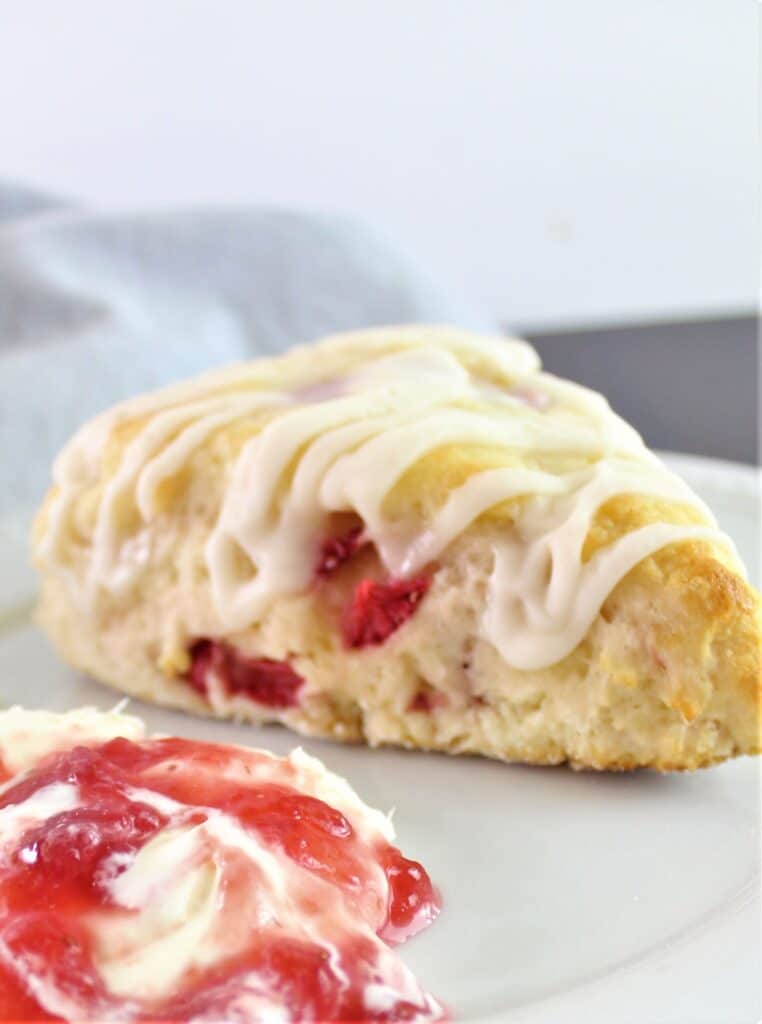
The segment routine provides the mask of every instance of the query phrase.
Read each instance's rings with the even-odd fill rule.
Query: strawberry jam
[[[410,580],[394,580],[382,583],[367,579],[359,583],[345,612],[342,625],[345,643],[350,649],[382,644],[413,615],[429,588],[431,580],[428,576]]]
[[[223,641],[203,639],[196,642],[191,649],[191,667],[187,677],[192,687],[204,696],[208,694],[209,674],[213,673],[229,695],[241,694],[262,705],[274,708],[292,707],[298,705],[298,694],[305,681],[287,661],[249,657]]]
[[[424,869],[390,844],[377,818],[333,782],[318,763],[299,753],[283,761],[262,752],[170,738],[137,742],[121,739],[48,756],[36,768],[7,782],[0,802],[0,1016],[4,1020],[277,1020],[308,1021],[441,1020],[443,1008],[423,991],[387,943],[400,943],[426,926],[438,915],[438,897]],[[321,799],[330,793],[340,806]]]

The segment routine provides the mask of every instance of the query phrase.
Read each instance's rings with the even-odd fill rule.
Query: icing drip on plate
[[[608,594],[635,564],[668,544],[705,537],[732,547],[700,500],[646,448],[638,434],[597,393],[542,372],[535,352],[523,342],[435,329],[402,328],[331,338],[313,348],[314,379],[291,391],[257,390],[252,369],[233,368],[123,406],[83,429],[59,458],[53,475],[57,486],[39,556],[66,574],[85,605],[94,601],[100,587],[115,593],[130,585],[149,560],[149,526],[158,513],[156,496],[162,482],[180,471],[196,450],[217,430],[238,419],[263,416],[262,425],[243,446],[231,470],[219,513],[204,550],[213,598],[222,623],[232,632],[258,621],[275,598],[307,588],[330,514],[355,513],[391,577],[410,578],[441,556],[479,516],[508,499],[517,499],[514,516],[496,542],[482,630],[510,665],[523,669],[541,668],[562,659],[582,640]],[[476,472],[455,488],[426,521],[402,525],[385,514],[385,502],[405,473],[437,448],[473,444],[503,450],[510,465]],[[98,511],[86,581],[75,582],[69,569],[70,520],[77,495],[97,478],[101,452],[113,424],[134,416],[148,417],[104,490]],[[655,523],[630,532],[583,561],[583,544],[602,504],[622,493],[645,495],[698,508],[704,525]],[[322,356],[356,353],[361,345],[365,360],[328,379],[320,379]],[[126,537],[120,525],[120,505],[131,500],[143,525]],[[537,468],[555,456],[577,468],[558,472]]]

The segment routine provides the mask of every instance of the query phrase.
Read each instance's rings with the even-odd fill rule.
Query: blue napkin
[[[490,319],[437,287],[388,243],[360,223],[342,217],[278,209],[201,209],[143,213],[90,212],[60,199],[0,183],[0,599],[18,587],[10,582],[33,510],[47,487],[51,460],[79,423],[120,399],[221,364],[279,351],[329,332],[387,323],[444,322],[485,330],[496,329]]]

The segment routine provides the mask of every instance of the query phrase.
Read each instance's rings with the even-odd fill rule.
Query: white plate
[[[394,806],[400,844],[407,854],[421,859],[443,891],[445,909],[437,924],[402,949],[405,960],[457,1018],[547,1024],[562,1022],[662,1024],[738,1024],[760,1020],[759,849],[760,779],[757,761],[746,759],[690,776],[577,774],[563,769],[539,769],[433,755],[348,748],[304,739],[302,745],[346,777],[371,804],[386,809]],[[21,606],[30,579],[13,530],[6,530],[0,552],[3,575],[0,603],[12,593],[17,610],[5,615],[0,637],[0,676],[4,701],[62,709],[86,703],[106,708],[114,704],[114,694],[59,664]],[[669,460],[703,496],[733,536],[757,583],[759,566],[759,493],[757,473],[745,467],[671,455]],[[132,708],[155,730],[268,747],[283,754],[298,742],[289,732],[208,722],[133,702]]]

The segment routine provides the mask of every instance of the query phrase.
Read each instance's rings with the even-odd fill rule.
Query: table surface
[[[540,354],[548,371],[574,379],[604,393],[616,410],[637,427],[651,447],[699,454],[755,464],[759,463],[759,353],[756,318],[749,316],[710,321],[685,322],[536,334],[528,335]]]

